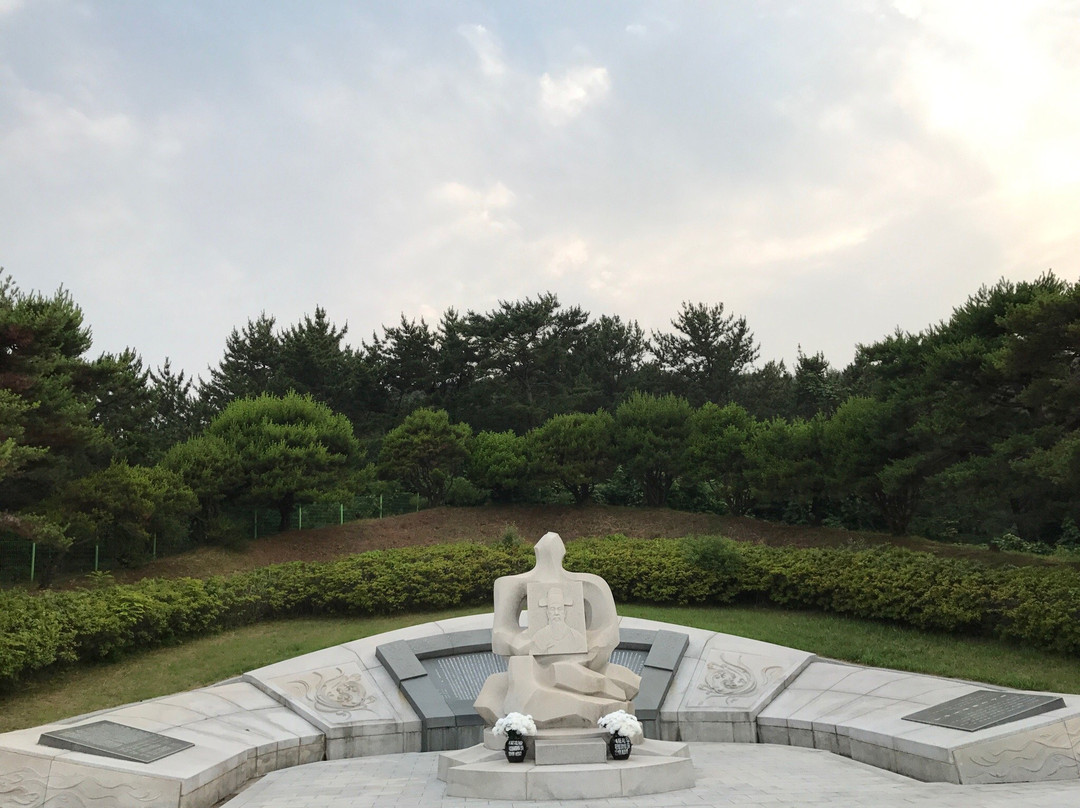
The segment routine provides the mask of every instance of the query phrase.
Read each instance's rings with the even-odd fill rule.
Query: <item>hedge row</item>
[[[930,630],[997,636],[1044,649],[1080,655],[1080,572],[1070,566],[995,568],[898,549],[853,551],[762,547],[715,538],[692,540],[635,540],[617,536],[569,544],[565,566],[570,569],[597,573],[607,580],[617,601],[680,605],[750,601],[886,620]],[[33,594],[17,591],[0,592],[0,686],[9,686],[27,674],[53,665],[108,658],[133,648],[166,643],[268,619],[304,615],[377,615],[411,610],[424,611],[490,603],[494,578],[531,569],[533,558],[530,546],[456,544],[432,547],[374,551],[335,562],[282,564],[226,577],[146,581],[101,589]]]

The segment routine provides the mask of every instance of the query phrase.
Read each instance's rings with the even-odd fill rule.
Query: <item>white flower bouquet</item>
[[[524,736],[531,736],[536,734],[537,728],[531,715],[527,715],[516,712],[511,712],[504,717],[497,720],[492,730],[495,735],[506,735],[512,732]]]
[[[618,710],[601,717],[597,722],[598,726],[613,735],[621,735],[633,739],[642,737],[643,733],[641,724],[636,717],[622,710]]]

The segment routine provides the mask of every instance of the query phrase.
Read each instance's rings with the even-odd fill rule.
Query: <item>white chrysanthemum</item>
[[[497,720],[492,730],[495,735],[504,735],[510,732],[515,732],[523,736],[528,736],[535,735],[537,731],[536,726],[531,715],[526,715],[516,712],[512,712],[504,717]]]
[[[619,710],[601,717],[597,723],[599,727],[614,735],[618,734],[633,739],[639,738],[643,736],[642,726],[637,718],[623,710]]]

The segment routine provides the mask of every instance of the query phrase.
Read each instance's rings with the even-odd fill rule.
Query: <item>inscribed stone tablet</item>
[[[507,671],[506,659],[488,651],[482,652],[450,655],[423,660],[424,667],[436,680],[438,689],[450,700],[475,701],[484,683],[491,674]]]
[[[903,718],[907,720],[966,731],[976,731],[1023,719],[1067,706],[1060,697],[993,690],[979,690],[974,692],[914,713]]]
[[[142,763],[150,763],[193,746],[195,744],[109,721],[99,721],[93,723],[48,732],[41,735],[38,743],[46,746]]]

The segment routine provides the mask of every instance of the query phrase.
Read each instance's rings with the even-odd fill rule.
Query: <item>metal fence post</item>
[[[37,542],[32,543],[32,548],[30,566],[30,581],[33,582],[35,577],[36,551]]]
[[[94,571],[97,572],[99,571],[99,552],[100,546],[96,544],[95,546],[94,567]]]
[[[340,519],[339,524],[343,524],[344,522],[344,507],[343,503],[339,503],[340,515]]]
[[[302,530],[303,526],[302,515],[302,506],[298,506],[298,530]]]
[[[383,494],[380,494],[379,499],[379,518],[382,519],[383,517]]]

